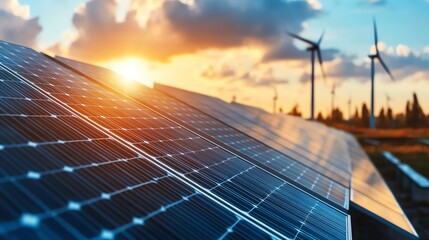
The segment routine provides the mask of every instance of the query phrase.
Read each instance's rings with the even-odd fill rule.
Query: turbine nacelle
[[[311,46],[306,48],[307,51],[317,51],[319,48],[319,46],[315,45],[316,46]]]

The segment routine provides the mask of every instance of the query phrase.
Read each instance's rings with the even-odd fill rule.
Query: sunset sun
[[[152,86],[153,82],[149,79],[148,68],[147,63],[143,60],[139,58],[126,58],[124,59],[116,60],[106,63],[106,67],[110,68],[121,76],[123,81],[128,82],[139,82],[144,84],[148,86]]]

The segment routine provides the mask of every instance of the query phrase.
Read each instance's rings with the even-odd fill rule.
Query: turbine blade
[[[378,36],[376,22],[375,17],[373,20],[374,36],[374,42],[377,55],[379,51],[378,48]]]
[[[326,76],[323,66],[323,62],[321,53],[320,48],[317,48],[317,53],[318,59],[321,69],[324,80],[326,80]]]
[[[290,32],[288,32],[288,36],[289,35],[292,37],[307,43],[313,46],[317,45],[317,44],[307,39],[300,37],[300,36]]]
[[[377,57],[383,67],[388,74],[391,78],[392,80],[396,80],[395,79],[385,63],[381,57],[382,56],[379,56]]]
[[[323,39],[325,32],[326,31],[323,31],[320,38],[319,39],[317,43],[317,45],[320,45]]]

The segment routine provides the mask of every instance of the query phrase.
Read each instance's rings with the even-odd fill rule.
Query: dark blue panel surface
[[[139,104],[103,88],[96,84],[44,59],[44,57],[35,55],[29,50],[20,54],[20,58],[15,58],[10,54],[15,48],[5,50],[5,55],[10,58],[4,64],[41,89],[63,105],[69,107],[78,115],[103,129],[109,135],[140,152],[149,153],[150,158],[187,182],[191,183],[204,193],[233,208],[238,213],[253,223],[282,237],[295,237],[341,239],[347,238],[347,216],[337,210],[253,165],[223,150],[218,146],[207,141]],[[303,228],[309,225],[316,231],[303,233]],[[121,225],[130,230],[128,223],[122,219]],[[114,225],[113,234],[120,228]],[[103,233],[108,237],[112,231]],[[71,208],[78,207],[72,203]],[[104,178],[99,182],[105,182]],[[166,188],[172,184],[166,184]]]
[[[190,186],[105,134],[92,127],[84,121],[23,81],[0,68],[0,237],[11,239],[83,239],[99,237],[107,239],[116,237],[121,238],[139,238],[148,237],[160,239],[219,238],[230,235],[238,239],[253,235],[263,238],[272,238],[269,234],[241,219],[237,215]],[[239,219],[242,227],[236,231],[233,227]],[[1,58],[4,50],[0,50]]]

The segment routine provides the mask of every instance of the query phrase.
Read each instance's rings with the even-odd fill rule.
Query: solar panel
[[[156,166],[145,158],[125,147],[110,137],[91,127],[72,112],[68,111],[28,84],[0,67],[0,213],[0,234],[1,238],[20,239],[93,238],[98,237],[107,239],[115,237],[180,238],[203,237],[218,238],[230,233],[236,237],[247,237],[254,234],[262,238],[270,238],[270,235],[245,221],[238,222],[238,216],[179,180],[170,173]]]
[[[245,158],[261,166],[266,167],[278,176],[287,178],[298,183],[307,189],[331,201],[340,207],[347,208],[349,199],[349,193],[347,188],[305,166],[298,162],[289,158],[283,154],[221,122],[181,102],[158,91],[139,84],[132,87],[135,90],[130,93],[125,88],[124,92],[136,99],[160,110],[167,115],[176,119],[199,131],[201,131],[211,138],[217,140],[238,152],[244,154]],[[110,70],[64,58],[56,57],[62,62],[77,69],[90,77],[117,89],[120,81],[120,77]]]
[[[367,214],[371,214],[385,222],[405,231],[414,236],[418,236],[410,222],[381,176],[369,159],[360,147],[355,139],[350,137],[345,136],[344,138],[349,142],[349,148],[352,159],[353,167],[352,190],[351,199],[356,207],[364,210]]]
[[[311,239],[342,239],[349,238],[348,227],[348,216],[316,198],[273,176],[254,165],[247,162],[171,121],[133,101],[110,91],[55,64],[33,51],[2,43],[3,64],[11,70],[16,72],[27,81],[83,119],[132,149],[146,156],[153,162],[169,171],[182,181],[194,187],[205,196],[215,200],[223,206],[233,210],[236,214],[262,229],[280,238]],[[233,231],[235,227],[244,228],[240,219],[235,218],[234,223],[227,230]],[[116,231],[109,230],[101,234],[107,238],[113,233],[117,235]],[[70,208],[77,209],[81,205],[71,202]],[[112,211],[132,211],[114,207]],[[158,199],[147,199],[152,204],[157,203]],[[169,230],[170,225],[161,225],[164,229]],[[15,56],[18,49],[20,56]],[[112,219],[100,217],[107,221]],[[135,223],[141,223],[140,219]],[[35,219],[30,218],[29,222]],[[155,228],[151,231],[159,230]]]
[[[311,144],[311,134],[304,135],[306,131],[304,126],[309,126],[304,122],[300,128],[280,129],[272,127],[264,121],[260,120],[261,114],[255,115],[247,116],[248,112],[242,113],[243,108],[238,108],[219,99],[163,85],[155,84],[155,88],[171,95],[205,112],[243,132],[244,132],[275,149],[317,171],[340,183],[344,186],[349,187],[350,178],[350,174],[330,164],[333,160],[323,156],[322,152],[320,155],[311,152],[306,149],[314,147],[316,143]],[[288,139],[290,135],[295,135],[296,131],[302,134],[301,139]],[[312,129],[311,133],[317,132],[317,130]],[[323,145],[320,141],[318,149]],[[342,157],[347,160],[347,154]],[[328,138],[325,142],[329,143]]]
[[[316,127],[316,123],[310,124],[305,121],[286,116],[276,116],[267,117],[265,113],[257,110],[251,110],[238,104],[228,104],[218,99],[189,92],[183,90],[157,84],[155,87],[164,91],[183,100],[232,124],[239,129],[257,137],[254,132],[259,131],[262,133],[266,129],[270,129],[270,125],[263,118],[269,119],[280,118],[279,120],[270,120],[272,125],[277,125],[277,129],[285,129],[282,127],[289,123],[292,127],[286,127],[288,133],[297,132],[301,135],[310,135],[306,132],[314,133],[314,138],[318,135],[325,136],[324,139],[314,141],[328,141],[329,138],[342,139],[346,139],[343,143],[337,142],[325,146],[329,150],[350,159],[352,164],[351,189],[351,198],[353,206],[387,224],[405,232],[409,236],[417,236],[415,231],[382,178],[353,137],[340,131],[332,130],[329,131],[320,126]],[[285,143],[275,137],[274,131],[269,131],[259,135],[261,141],[269,142],[273,139],[278,142]],[[251,123],[245,126],[250,121],[257,121],[266,128],[259,127],[255,124]],[[330,176],[332,172],[322,170],[320,170]]]

